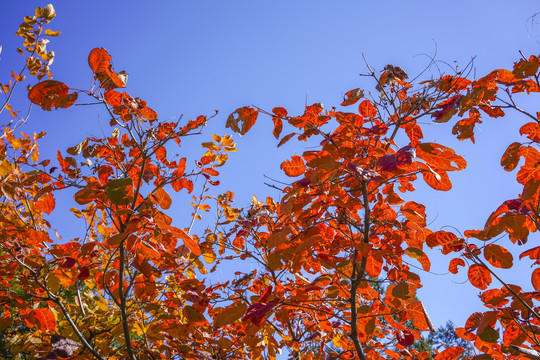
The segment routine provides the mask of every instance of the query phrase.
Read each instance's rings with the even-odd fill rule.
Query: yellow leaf
[[[49,29],[46,29],[45,32],[46,35],[51,36],[59,36],[61,32],[59,31],[53,31]]]
[[[215,261],[216,257],[216,254],[214,253],[205,253],[204,255],[204,259],[207,263],[211,264]]]

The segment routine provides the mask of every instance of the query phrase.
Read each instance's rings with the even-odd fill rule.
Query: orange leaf
[[[528,138],[536,142],[540,142],[540,124],[539,124],[535,122],[531,122],[524,125],[520,128],[520,134],[522,135],[526,134]]]
[[[344,99],[340,106],[348,106],[356,103],[364,95],[362,90],[358,88],[345,92],[347,93],[344,95]]]
[[[67,85],[61,82],[53,80],[45,80],[33,86],[28,93],[28,97],[31,102],[40,106],[45,110],[50,111],[52,107],[57,108],[67,108],[73,105],[77,99],[78,95],[77,93],[68,94],[69,88]]]
[[[164,209],[169,209],[172,203],[172,200],[170,196],[164,189],[160,188],[159,188],[154,191],[154,198],[159,206]]]
[[[457,346],[455,347],[451,347],[446,349],[434,357],[434,360],[453,360],[458,358],[464,351],[463,347]]]
[[[484,256],[489,263],[493,266],[499,268],[508,269],[513,266],[513,257],[511,253],[503,247],[498,245],[492,244],[488,244],[484,249]]]
[[[292,177],[297,177],[301,175],[305,172],[306,168],[304,162],[304,161],[301,157],[297,155],[293,155],[291,159],[286,161],[282,163],[280,168],[284,171],[287,176]]]
[[[456,328],[455,331],[458,336],[463,339],[467,341],[473,341],[475,340],[477,336],[473,332],[469,331],[464,328]]]
[[[88,63],[90,67],[94,73],[103,73],[110,72],[111,65],[110,62],[111,58],[112,58],[104,48],[94,48],[90,53],[88,57]]]
[[[196,256],[200,256],[201,255],[201,251],[198,244],[197,243],[192,237],[183,230],[178,228],[173,227],[171,226],[170,228],[172,233],[183,241],[184,245]]]
[[[226,128],[230,128],[241,135],[243,135],[249,131],[251,127],[255,124],[258,115],[258,111],[247,106],[245,107],[239,108],[229,115],[226,124]],[[241,128],[239,127],[239,123],[241,123]]]
[[[283,124],[282,120],[278,117],[273,117],[272,119],[274,123],[273,134],[276,139],[278,139],[282,131],[283,125]]]
[[[382,264],[381,260],[376,259],[374,256],[367,256],[365,270],[368,275],[374,277],[376,277],[380,275],[382,268]]]
[[[511,171],[516,168],[517,165],[519,161],[520,157],[518,154],[519,150],[521,146],[521,143],[517,142],[515,142],[508,146],[508,147],[503,155],[501,159],[501,166],[503,166],[505,171]]]
[[[448,191],[452,188],[452,184],[446,172],[447,171],[436,169],[438,170],[426,171],[422,171],[422,175],[425,182],[431,187],[436,190],[444,191]]]
[[[467,163],[465,159],[459,155],[455,154],[454,150],[452,149],[436,143],[420,143],[416,149],[416,157],[425,161],[430,166],[434,168],[446,171],[458,171],[466,168]]]
[[[458,239],[456,235],[450,232],[449,232],[441,230],[440,231],[434,232],[428,235],[426,239],[426,244],[431,248],[432,248],[439,245],[446,245],[451,244],[458,241]]]
[[[425,331],[429,330],[429,325],[428,320],[421,301],[418,301],[408,306],[407,312],[412,319],[416,327],[420,330]]]
[[[283,145],[287,142],[293,137],[297,134],[295,133],[294,132],[287,135],[282,138],[277,146],[278,147],[279,147]]]
[[[492,277],[488,270],[484,267],[480,265],[474,264],[469,268],[468,273],[468,277],[472,285],[484,291],[492,281]]]
[[[39,308],[32,311],[37,321],[41,331],[48,332],[53,332],[56,327],[56,319],[53,313],[47,308]]]
[[[373,118],[377,115],[377,111],[373,104],[369,100],[365,100],[359,104],[359,113],[362,117],[367,118]]]
[[[104,94],[105,100],[108,104],[114,107],[123,105],[122,104],[122,93],[118,92],[114,90],[109,90]]]
[[[540,290],[540,268],[536,268],[533,272],[531,277],[531,281],[533,286],[535,290]]]
[[[518,182],[524,185],[530,181],[537,181],[540,177],[540,169],[537,165],[540,161],[540,153],[534,147],[530,146],[527,147],[523,146],[519,148],[519,155],[525,157],[525,163],[520,169],[517,175]]]
[[[53,210],[54,210],[55,206],[55,200],[53,194],[49,192],[34,203],[34,208],[37,210],[42,211],[50,215]]]
[[[449,264],[449,271],[454,274],[457,274],[458,270],[458,266],[465,266],[465,263],[463,259],[459,258],[455,258],[451,260]]]

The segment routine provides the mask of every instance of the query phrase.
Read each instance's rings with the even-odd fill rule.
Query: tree
[[[227,127],[243,136],[254,126],[260,113],[271,117],[278,146],[294,139],[314,145],[312,149],[283,162],[280,169],[295,181],[281,187],[279,200],[268,197],[261,203],[255,196],[249,210],[234,208],[233,193],[212,194],[221,167],[236,148],[230,135],[211,135],[211,141],[202,141],[204,155],[191,159],[173,155],[187,136],[201,136],[208,117],[202,115],[191,121],[164,121],[142,100],[125,92],[127,76],[113,69],[109,52],[95,47],[87,58],[94,82],[86,91],[53,79],[49,66],[55,54],[46,51],[44,37],[59,35],[46,27],[56,14],[51,4],[25,19],[17,34],[25,38],[22,54],[27,59],[22,71],[1,88],[7,97],[1,109],[10,112],[11,120],[3,124],[0,148],[1,229],[0,234],[0,330],[4,331],[3,357],[53,359],[274,359],[285,349],[292,359],[457,359],[467,350],[460,341],[445,349],[414,347],[424,331],[435,331],[422,302],[415,297],[422,280],[408,263],[416,260],[425,271],[431,268],[425,245],[452,256],[450,273],[466,266],[471,284],[483,291],[480,297],[489,311],[474,314],[454,332],[463,340],[473,341],[479,358],[521,358],[540,355],[536,335],[540,320],[537,307],[540,272],[536,267],[530,275],[535,292],[504,282],[493,268],[513,268],[513,257],[499,237],[506,232],[512,245],[523,246],[538,227],[539,116],[520,108],[515,95],[539,92],[540,60],[535,55],[516,62],[512,71],[500,69],[474,81],[458,72],[421,82],[410,81],[405,70],[389,64],[380,72],[369,67],[366,75],[373,80],[374,92],[354,89],[347,92],[341,106],[358,106],[354,111],[325,110],[320,102],[306,107],[302,115],[293,116],[280,106],[269,112],[253,107],[241,107],[227,118]],[[459,116],[451,132],[461,140],[472,140],[482,114],[501,118],[511,108],[532,120],[519,131],[528,139],[509,146],[500,163],[510,172],[525,158],[516,178],[525,188],[519,198],[506,201],[489,217],[483,230],[468,230],[462,235],[427,228],[426,207],[414,200],[415,182],[421,179],[436,191],[451,191],[450,172],[465,169],[467,161],[447,146],[423,140],[422,121],[447,122]],[[25,125],[10,101],[17,85],[25,81],[25,73],[40,80],[28,87],[28,100],[46,111],[74,106],[85,98],[105,108],[110,117],[111,135],[74,140],[75,145],[61,144],[55,161],[39,159],[38,142],[46,135],[17,133]],[[70,191],[75,204],[70,212],[87,224],[78,238],[63,242],[46,219],[56,208],[56,194]],[[192,197],[193,212],[187,221],[167,215],[173,203],[172,191],[199,194]],[[212,273],[232,260],[239,269],[234,279],[211,283]],[[200,231],[193,224],[213,208],[217,218]],[[538,246],[520,254],[538,263]],[[258,269],[242,273],[242,261],[256,262]],[[494,276],[503,287],[490,287]]]
[[[440,327],[434,332],[430,332],[427,337],[423,336],[421,340],[413,344],[414,348],[421,351],[431,352],[435,350],[445,349],[453,347],[460,347],[464,349],[462,356],[471,357],[473,354],[473,346],[467,341],[457,336],[455,330],[455,326],[451,321],[447,321],[444,327]]]

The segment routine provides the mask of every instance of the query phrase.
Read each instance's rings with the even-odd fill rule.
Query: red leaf
[[[414,147],[416,147],[419,143],[419,142],[423,137],[423,133],[421,127],[417,124],[413,124],[412,126],[408,126],[406,129],[406,133],[410,140],[410,145]]]
[[[110,72],[111,65],[110,62],[111,58],[112,58],[104,48],[94,48],[90,53],[88,57],[88,63],[90,67],[94,73],[105,73]]]
[[[53,108],[67,108],[73,105],[77,99],[78,95],[77,93],[68,94],[69,88],[67,85],[61,82],[53,80],[45,80],[33,86],[28,93],[28,97],[31,102],[40,106],[45,110],[49,111]]]
[[[56,326],[56,319],[53,313],[47,308],[39,308],[32,311],[38,323],[40,330],[46,332],[51,332],[55,330]]]
[[[77,263],[75,259],[72,257],[66,256],[68,257],[65,257],[60,265],[61,267],[66,268],[71,268]]]
[[[89,278],[90,274],[88,266],[84,266],[79,269],[78,281],[79,280],[85,280]]]
[[[266,303],[268,298],[272,293],[273,289],[274,288],[270,285],[264,289],[259,298],[258,302],[262,303]]]
[[[293,155],[291,159],[286,161],[282,163],[280,168],[284,171],[287,176],[292,177],[296,177],[300,176],[305,173],[306,168],[304,162],[304,161],[301,157],[297,155]]]
[[[373,277],[377,277],[380,275],[382,268],[382,262],[374,257],[375,256],[368,256],[366,260],[366,263],[365,270],[368,275]]]
[[[255,325],[260,325],[268,313],[272,311],[272,310],[276,305],[280,301],[276,298],[271,301],[267,303],[255,303],[250,305],[242,319],[244,322],[249,320]]]
[[[414,336],[410,330],[406,329],[404,330],[400,330],[396,332],[396,338],[398,342],[401,346],[407,347],[412,345],[414,342]]]

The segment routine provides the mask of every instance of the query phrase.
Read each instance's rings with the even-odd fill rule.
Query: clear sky
[[[501,0],[479,1],[320,1],[314,0],[232,1],[132,1],[101,0],[83,1],[52,1],[58,15],[49,28],[63,32],[47,46],[57,54],[52,69],[54,78],[76,88],[87,89],[92,79],[86,56],[93,47],[105,47],[112,56],[116,71],[125,70],[129,73],[128,92],[145,100],[163,118],[176,118],[182,114],[187,118],[219,112],[206,133],[227,133],[224,127],[226,116],[239,107],[253,104],[270,111],[274,106],[283,106],[293,114],[302,112],[305,103],[323,102],[327,108],[339,105],[345,92],[358,86],[373,91],[373,85],[358,75],[366,70],[362,53],[371,66],[380,69],[387,64],[402,66],[412,76],[423,69],[435,53],[443,71],[465,66],[474,56],[475,73],[479,77],[496,68],[510,68],[519,57],[519,49],[526,55],[540,53],[540,26],[531,22],[531,16],[540,11],[540,3],[536,0],[510,2]],[[428,206],[433,230],[450,225],[462,230],[482,227],[489,214],[505,200],[519,195],[514,173],[505,173],[499,165],[500,157],[508,145],[520,137],[517,130],[524,119],[514,115],[499,119],[487,119],[478,131],[476,145],[455,140],[451,135],[451,125],[428,126],[425,141],[436,141],[454,148],[467,159],[470,169],[451,176],[455,189],[449,193],[439,193],[423,187],[413,197]],[[306,150],[291,143],[276,151],[270,119],[260,118],[255,128],[243,138],[236,137],[239,149],[223,171],[222,188],[234,191],[241,207],[248,205],[253,193],[262,198],[269,194],[278,196],[263,184],[265,175],[286,181],[278,165],[291,155]],[[101,133],[98,118],[102,120],[104,131],[109,132],[104,110],[93,107],[79,107],[45,113],[35,106],[25,132],[45,131],[49,134],[41,143],[43,154],[52,156],[59,144],[74,145],[88,136]],[[465,282],[466,274],[438,276],[420,271],[425,286],[419,294],[437,327],[450,319],[460,326],[475,309],[483,309],[474,288]],[[22,0],[16,1],[2,0],[0,19],[0,82],[7,82],[10,70],[18,71],[22,65],[20,56],[15,51],[22,41],[14,35],[24,15],[31,15],[35,6],[44,6],[49,2]],[[519,269],[501,273],[504,278],[519,284],[527,284],[530,271],[525,263],[525,279],[521,279]],[[449,259],[432,254],[433,272],[446,273]],[[191,151],[188,142],[183,151]]]

